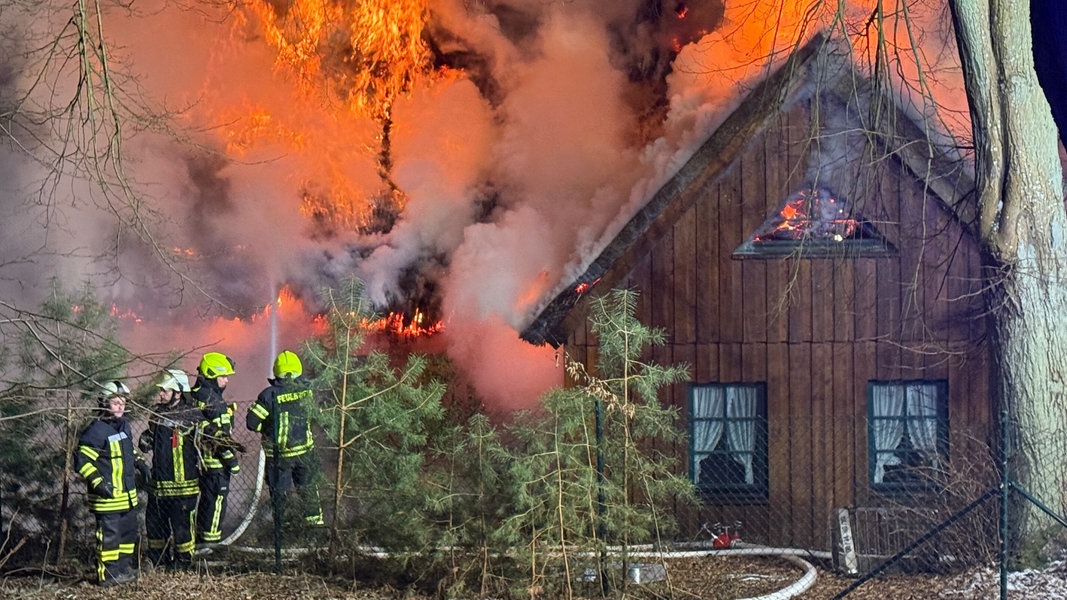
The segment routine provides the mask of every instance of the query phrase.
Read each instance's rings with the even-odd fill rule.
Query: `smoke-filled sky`
[[[137,78],[120,82],[157,111],[172,111],[171,131],[125,129],[125,171],[152,224],[155,239],[193,278],[183,282],[104,206],[104,197],[88,181],[64,180],[45,201],[36,195],[45,171],[13,143],[0,144],[0,209],[5,223],[0,248],[0,284],[4,299],[33,308],[55,274],[72,289],[88,279],[124,318],[123,340],[139,353],[191,352],[179,366],[192,371],[200,354],[208,349],[226,352],[238,361],[230,399],[247,402],[264,385],[273,351],[307,338],[318,289],[352,273],[366,281],[370,298],[382,311],[433,301],[446,351],[488,404],[498,408],[525,407],[562,376],[555,352],[523,343],[517,333],[561,284],[566,285],[735,105],[745,90],[796,44],[830,21],[827,6],[809,12],[812,2],[627,0],[426,0],[426,29],[434,65],[391,105],[388,178],[381,177],[382,124],[339,97],[337,73],[349,67],[329,42],[316,46],[318,65],[334,65],[334,80],[282,63],[264,25],[263,14],[292,18],[312,4],[337,7],[342,19],[359,3],[253,2],[248,6],[153,0],[134,4],[136,15],[115,8],[104,15],[104,32],[117,70]],[[911,2],[909,18],[925,20],[926,59],[937,69],[956,63],[953,51],[944,49],[944,15],[922,9],[940,2]],[[8,50],[0,55],[0,107],[28,88],[39,66]],[[391,228],[359,227],[355,215],[393,185],[405,201]],[[63,4],[48,18],[16,7],[0,13],[5,30],[42,33],[71,17]],[[277,332],[262,312],[284,285],[298,298],[282,308]],[[854,24],[868,21],[871,2],[851,5],[845,16]],[[16,35],[1,36],[4,49],[24,48]],[[31,97],[39,104],[60,102],[40,92]],[[325,205],[335,211],[328,219],[312,213]],[[902,23],[889,37],[904,36]],[[344,32],[336,17],[328,26]]]

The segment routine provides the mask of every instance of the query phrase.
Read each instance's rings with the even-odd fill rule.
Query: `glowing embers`
[[[733,253],[733,258],[767,258],[789,256],[809,258],[840,257],[884,257],[896,255],[897,250],[875,228],[872,224],[861,216],[848,201],[835,195],[831,189],[823,188],[805,188],[791,194],[767,220],[742,244]]]
[[[582,282],[577,285],[574,290],[577,295],[583,295],[589,291],[599,282],[601,278],[597,277],[596,279],[590,282]]]

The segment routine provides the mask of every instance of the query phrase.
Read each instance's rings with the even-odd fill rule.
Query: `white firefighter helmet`
[[[187,373],[179,369],[166,369],[159,374],[155,381],[154,386],[166,390],[181,392],[189,392],[191,390]]]
[[[106,409],[109,408],[109,401],[111,397],[119,396],[128,397],[130,394],[130,390],[123,382],[116,380],[105,382],[101,386],[101,390],[97,399],[101,407]]]

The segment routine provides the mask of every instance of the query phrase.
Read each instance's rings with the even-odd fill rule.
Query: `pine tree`
[[[449,597],[462,596],[468,585],[475,584],[479,596],[493,593],[506,573],[508,541],[499,539],[500,525],[516,505],[515,484],[510,467],[514,461],[514,453],[504,443],[498,430],[484,414],[474,414],[462,425],[450,427],[435,437],[435,460],[428,474],[432,487],[433,512],[442,531],[437,559],[443,588],[447,588]]]
[[[327,399],[321,419],[331,439],[336,441],[333,459],[335,485],[331,547],[334,551],[342,539],[348,544],[373,546],[395,551],[427,548],[434,538],[428,512],[429,493],[424,477],[428,436],[443,416],[441,401],[445,388],[439,383],[421,381],[426,362],[421,356],[411,356],[399,370],[393,367],[386,353],[363,350],[367,324],[374,316],[363,295],[363,282],[351,277],[334,289],[323,290],[327,329],[319,339],[308,345],[308,368],[315,390],[325,390]]]
[[[13,525],[19,525],[24,532],[45,536],[55,532],[58,539],[41,540],[45,545],[55,543],[55,559],[60,560],[65,554],[68,528],[73,514],[85,516],[83,504],[73,502],[70,484],[74,478],[71,462],[78,432],[95,413],[100,383],[120,376],[131,357],[117,340],[117,325],[107,308],[99,302],[88,284],[77,295],[66,292],[54,281],[51,293],[36,313],[23,313],[16,322],[20,328],[13,337],[18,383],[5,391],[0,399],[0,472],[3,476],[4,509],[19,514]]]
[[[641,324],[636,318],[636,293],[625,290],[615,290],[592,301],[590,321],[593,333],[598,337],[599,359],[595,373],[588,373],[578,362],[568,362],[568,373],[576,385],[550,393],[544,400],[541,414],[528,416],[515,426],[516,437],[523,441],[522,456],[515,463],[516,478],[523,482],[518,510],[504,525],[513,542],[523,539],[521,558],[526,564],[533,590],[549,584],[548,575],[561,572],[567,597],[572,594],[571,582],[591,572],[601,579],[612,575],[604,561],[608,546],[622,546],[621,566],[626,567],[626,549],[632,544],[661,543],[673,533],[673,519],[662,507],[696,500],[690,481],[675,472],[674,459],[661,449],[681,440],[684,435],[677,423],[677,412],[660,404],[659,393],[666,386],[688,379],[686,365],[662,366],[644,359],[652,346],[663,344],[664,333]]]

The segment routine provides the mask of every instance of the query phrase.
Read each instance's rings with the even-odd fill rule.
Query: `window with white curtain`
[[[694,384],[690,386],[690,472],[692,480],[700,491],[707,494],[765,499],[767,490],[767,413],[764,384],[716,384]]]
[[[947,381],[916,381],[870,382],[868,393],[868,423],[869,475],[873,489],[884,491],[936,486],[947,469],[948,432],[947,419]]]

